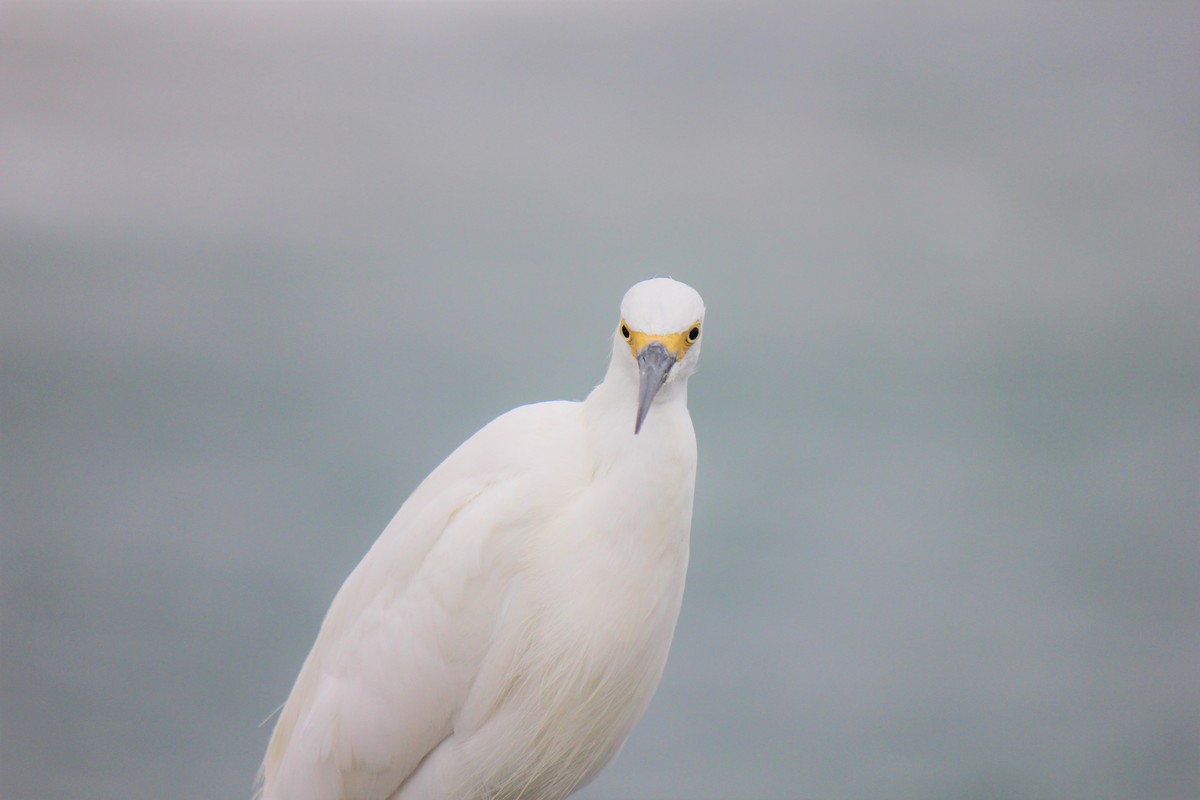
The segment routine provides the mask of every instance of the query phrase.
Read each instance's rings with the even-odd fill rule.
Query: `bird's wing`
[[[337,594],[278,721],[264,761],[264,799],[387,798],[450,731],[489,644],[503,595],[521,561],[519,545],[505,539],[504,532],[527,525],[528,497],[545,495],[530,484],[547,470],[532,471],[518,462],[531,457],[528,433],[540,432],[536,405],[500,417],[452,454],[411,496]]]

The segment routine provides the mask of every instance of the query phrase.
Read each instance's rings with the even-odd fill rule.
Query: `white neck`
[[[676,443],[694,449],[694,434],[687,408],[687,380],[685,376],[668,381],[657,394],[640,433],[634,434],[639,380],[636,363],[625,348],[615,348],[605,378],[584,400],[584,415],[593,434],[595,449],[603,462],[626,454],[658,452],[667,457],[673,448],[662,449],[663,443]]]

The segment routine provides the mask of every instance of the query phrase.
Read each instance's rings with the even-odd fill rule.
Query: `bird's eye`
[[[622,324],[620,330],[622,336],[627,340],[630,340],[631,334],[626,324]]]
[[[695,341],[699,338],[700,334],[700,329],[697,325],[689,331],[688,336],[689,341]]]

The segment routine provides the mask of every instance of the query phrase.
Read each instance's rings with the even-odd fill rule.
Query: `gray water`
[[[704,363],[689,393],[701,451],[689,586],[668,670],[656,699],[619,759],[579,796],[585,800],[769,798],[1041,798],[1194,800],[1200,793],[1200,7],[1183,3],[792,4],[294,3],[15,3],[0,7],[0,472],[1,476],[0,796],[6,798],[247,798],[270,728],[257,726],[284,698],[333,593],[408,492],[451,449],[495,415],[525,401],[582,397],[602,376],[619,297],[636,279],[667,273],[697,286],[709,304]]]

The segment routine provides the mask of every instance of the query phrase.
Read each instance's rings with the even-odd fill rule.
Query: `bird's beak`
[[[637,415],[635,425],[635,434],[639,433],[655,396],[666,380],[670,370],[677,361],[677,357],[661,341],[651,340],[637,355],[640,379]]]

